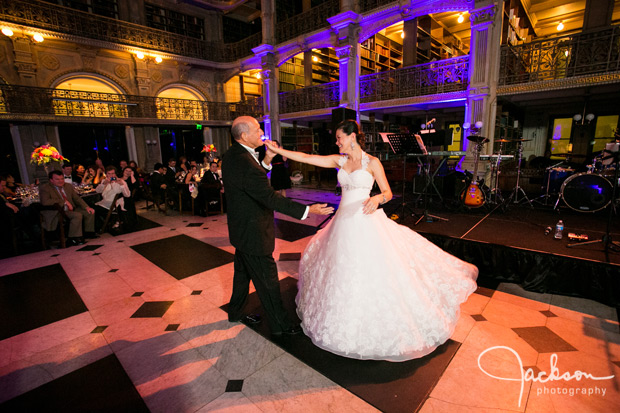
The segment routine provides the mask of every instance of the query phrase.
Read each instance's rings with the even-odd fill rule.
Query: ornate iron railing
[[[236,103],[218,102],[209,102],[190,100],[91,92],[6,85],[0,85],[0,117],[19,119],[25,115],[47,119],[73,117],[129,119],[171,120],[209,122],[231,121],[238,116],[245,115],[257,117],[262,115],[262,106],[259,99]]]
[[[281,43],[303,34],[310,33],[319,29],[330,26],[327,20],[327,17],[334,16],[338,14],[340,10],[340,0],[329,0],[307,11],[278,23],[276,26],[276,42]]]
[[[280,113],[291,113],[319,109],[329,108],[338,106],[340,101],[339,82],[336,81],[315,86],[306,87],[286,92],[279,93],[279,107]]]
[[[209,42],[123,21],[113,19],[34,0],[0,0],[0,19],[8,22],[25,25],[69,35],[139,47],[189,57],[218,62],[231,62],[252,55],[252,48],[260,44],[262,40],[262,34],[258,33],[239,42],[226,44],[219,42]]]
[[[590,74],[610,72],[620,70],[620,26],[613,27],[595,31],[533,42],[515,46],[502,46],[500,68],[499,85],[506,85],[572,77]]]
[[[372,74],[360,77],[360,101],[364,103],[378,101],[459,91],[466,90],[468,85],[469,56],[461,56],[455,58]]]

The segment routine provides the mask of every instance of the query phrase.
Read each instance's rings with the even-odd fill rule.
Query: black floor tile
[[[487,319],[481,314],[474,314],[476,315],[471,315],[471,316],[474,320],[478,322],[483,321],[487,321]]]
[[[314,235],[317,231],[315,227],[297,223],[295,222],[279,219],[275,219],[275,234],[276,238],[282,239],[291,242],[293,242],[306,237]]]
[[[173,303],[173,301],[154,301],[152,302],[146,302],[141,306],[136,311],[130,318],[155,318],[162,317],[169,308]]]
[[[134,250],[162,269],[167,272],[178,280],[233,262],[235,256],[228,252],[195,239],[186,235],[179,235],[133,246]]]
[[[228,380],[225,392],[241,392],[243,386],[244,380]]]
[[[190,223],[186,226],[189,227],[199,227],[203,225],[203,223]]]
[[[91,244],[89,244],[77,250],[78,251],[93,251],[103,246],[104,245]]]
[[[438,381],[460,346],[457,342],[449,340],[430,354],[422,358],[403,362],[395,362],[368,360],[359,360],[342,357],[318,348],[304,335],[273,337],[266,322],[248,326],[312,368],[359,397],[384,412],[417,411],[422,405]],[[296,280],[288,276],[280,282],[284,306],[292,318],[296,320],[294,299],[297,292]],[[247,313],[264,313],[256,293],[251,293],[245,309]],[[227,310],[227,304],[221,308]]]
[[[301,258],[301,253],[281,253],[279,256],[278,262],[279,261],[299,261]]]
[[[149,410],[115,355],[111,355],[10,400],[0,405],[0,411],[7,412],[61,412],[65,413],[82,412],[149,412]]]
[[[51,265],[0,277],[0,340],[82,313],[88,310],[66,274],[60,264]]]

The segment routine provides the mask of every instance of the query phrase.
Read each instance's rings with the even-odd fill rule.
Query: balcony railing
[[[455,58],[413,66],[395,70],[371,74],[360,77],[360,101],[364,103],[394,99],[452,92],[467,90],[468,83],[469,56],[461,56]]]
[[[280,113],[292,113],[320,109],[335,107],[339,105],[340,98],[339,87],[339,82],[332,82],[281,93],[279,95],[279,105]]]
[[[68,117],[79,118],[115,119],[128,121],[161,120],[171,120],[201,122],[221,122],[231,121],[238,116],[245,115],[257,117],[262,115],[261,99],[255,99],[237,103],[214,102],[103,93],[6,85],[0,85],[0,118],[23,119],[61,120]]]
[[[230,62],[253,55],[251,48],[258,46],[263,38],[261,32],[236,43],[225,44],[220,42],[209,42],[159,30],[140,25],[96,15],[34,0],[0,0],[0,20],[29,26],[56,32],[63,34],[116,43],[159,51],[194,58],[218,62]]]
[[[278,23],[276,26],[276,39],[279,44],[303,34],[309,33],[329,26],[329,22],[327,21],[327,17],[334,16],[338,14],[340,10],[340,0],[329,0],[307,11]]]
[[[515,46],[502,46],[501,51],[499,85],[507,85],[565,78],[601,73],[611,72],[620,70],[620,26],[613,27],[595,31],[533,42]]]
[[[359,2],[360,12],[363,13],[388,4],[393,3],[394,3],[394,0],[360,0]]]

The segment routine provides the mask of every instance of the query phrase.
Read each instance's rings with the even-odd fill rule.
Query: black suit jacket
[[[301,220],[306,209],[305,205],[292,201],[275,192],[269,184],[265,170],[242,145],[235,142],[223,157],[222,170],[227,206],[229,237],[232,245],[242,252],[254,255],[272,255],[275,245],[274,210]]]
[[[161,185],[166,184],[169,186],[165,176],[157,172],[152,172],[150,179],[150,186],[151,192],[154,196],[158,197],[162,196],[165,190],[161,188]]]
[[[222,183],[220,182],[219,177],[216,179],[211,171],[207,170],[204,174],[200,183],[201,188],[207,196],[208,200],[217,199],[219,200],[219,192],[222,187]]]

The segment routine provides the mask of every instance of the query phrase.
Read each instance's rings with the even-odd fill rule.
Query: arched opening
[[[71,116],[117,118],[127,118],[127,99],[120,87],[105,77],[92,74],[80,74],[71,74],[59,79],[53,87],[53,104],[55,115],[60,116]]]
[[[173,85],[159,92],[156,99],[157,113],[157,117],[161,119],[192,120],[199,121],[208,120],[208,107],[204,97],[198,90],[185,85]]]

